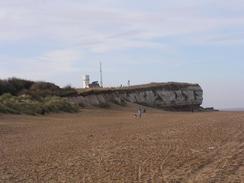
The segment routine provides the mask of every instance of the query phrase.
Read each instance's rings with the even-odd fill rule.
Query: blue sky
[[[183,0],[179,1],[173,0],[169,1],[163,0],[74,0],[20,0],[0,0],[0,78],[17,77],[28,79],[51,81],[61,86],[70,85],[81,88],[81,79],[83,74],[90,74],[92,80],[98,80],[99,74],[99,61],[103,62],[104,78],[104,85],[109,86],[116,86],[127,83],[130,78],[132,84],[152,82],[160,82],[175,81],[199,83],[204,90],[204,106],[214,106],[218,108],[244,107],[244,50],[244,0]]]

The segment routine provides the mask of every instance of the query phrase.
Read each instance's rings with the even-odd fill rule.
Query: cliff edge
[[[79,91],[79,96],[69,98],[72,102],[77,103],[81,106],[87,107],[91,106],[102,107],[108,107],[112,104],[115,104],[125,106],[129,103],[134,103],[146,106],[172,111],[181,111],[200,110],[203,99],[203,91],[199,84],[181,83],[169,82],[171,83],[153,83],[142,85],[138,85],[129,87],[115,88],[105,88],[87,89],[83,89]]]

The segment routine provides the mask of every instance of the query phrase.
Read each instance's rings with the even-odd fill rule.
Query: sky
[[[204,91],[204,106],[213,106],[217,108],[244,108],[244,0],[151,0],[46,0],[0,0],[0,78],[4,79],[12,77],[16,77],[38,81],[48,81],[53,82],[60,86],[70,85],[74,87],[82,87],[82,75],[89,74],[92,80],[99,80],[99,61],[103,64],[103,81],[105,86],[113,86],[126,85],[129,79],[132,85],[153,82],[170,82],[168,81],[199,83]]]

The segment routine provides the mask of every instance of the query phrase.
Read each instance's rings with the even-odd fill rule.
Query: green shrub
[[[64,97],[73,96],[77,96],[78,94],[77,90],[71,87],[71,86],[67,86],[63,88],[60,89],[62,90],[59,90],[59,92],[57,96]]]
[[[61,112],[78,112],[79,110],[79,106],[75,104],[73,104],[69,102],[65,99],[60,97],[46,97],[43,102],[43,107],[46,113],[47,112],[56,112],[54,113]]]
[[[60,88],[57,86],[53,84],[44,82],[37,82],[33,84],[30,89],[26,91],[26,95],[27,94],[31,96],[36,99],[40,99],[44,97],[50,96],[54,96],[58,95]]]
[[[15,78],[11,78],[7,80],[0,80],[0,95],[4,94],[5,93],[9,93],[13,95],[17,95],[23,90],[27,90],[31,87],[34,82],[26,80],[19,79]]]
[[[0,113],[22,114],[28,114],[32,115],[39,114],[51,113],[66,112],[78,112],[79,110],[79,106],[69,102],[65,99],[60,97],[45,97],[38,100],[34,99],[30,96],[26,95],[20,96],[13,96],[10,94],[5,94],[0,96]]]
[[[52,83],[46,82],[35,82],[21,79],[13,78],[9,78],[11,79],[4,80],[0,80],[0,95],[2,95],[6,93],[10,93],[10,94],[15,96],[19,96],[24,94],[29,95],[36,99],[39,99],[43,97],[52,96],[58,96],[63,97],[74,96],[78,94],[78,92],[73,88],[69,86],[62,88]]]

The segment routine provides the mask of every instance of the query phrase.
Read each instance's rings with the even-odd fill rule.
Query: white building
[[[90,76],[89,75],[85,75],[83,78],[83,88],[89,88],[90,80]]]

